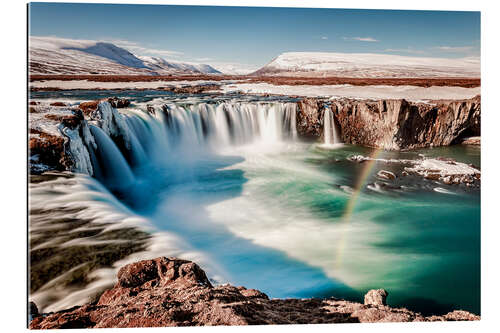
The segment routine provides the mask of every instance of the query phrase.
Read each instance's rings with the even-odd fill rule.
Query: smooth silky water
[[[150,232],[171,235],[155,241],[170,242],[166,250],[152,252],[150,256],[177,255],[196,260],[216,283],[231,283],[261,290],[271,297],[340,297],[360,301],[367,289],[383,288],[389,291],[388,303],[393,306],[402,306],[428,314],[460,309],[480,313],[480,190],[446,185],[411,176],[397,179],[394,186],[379,187],[376,174],[381,169],[400,172],[404,166],[379,162],[348,162],[347,157],[356,154],[381,158],[416,159],[421,154],[431,157],[443,156],[480,166],[480,148],[455,146],[406,152],[389,152],[349,145],[329,145],[301,142],[294,131],[293,103],[257,102],[248,97],[243,106],[226,100],[226,112],[220,104],[200,106],[190,95],[172,100],[171,96],[144,91],[133,95],[122,92],[123,96],[135,99],[135,107],[123,111],[136,137],[134,153],[122,157],[115,147],[96,153],[100,167],[94,178],[78,176],[79,187],[73,189],[82,195],[66,193],[65,204],[74,196],[80,201],[83,194],[90,205],[94,200],[101,211],[125,219],[135,219],[148,224]],[[169,115],[152,117],[133,108],[145,109],[145,103],[170,104]],[[113,144],[96,128],[90,128],[100,146]],[[87,92],[73,92],[67,100],[91,99],[96,97]],[[40,92],[31,98],[55,98],[63,96]],[[30,194],[35,202],[49,199],[35,191]]]

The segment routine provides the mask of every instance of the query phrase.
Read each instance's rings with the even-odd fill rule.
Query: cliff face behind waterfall
[[[305,99],[298,103],[299,109],[297,124],[299,135],[310,138],[323,138],[324,116],[326,108],[331,109],[334,116],[334,121],[342,142],[393,150],[409,149],[433,146],[444,146],[459,142],[460,139],[467,137],[480,136],[481,99],[479,95],[471,99],[451,101],[436,101],[431,104],[425,103],[412,103],[403,99],[397,100],[356,100],[346,99],[326,100],[310,98]]]

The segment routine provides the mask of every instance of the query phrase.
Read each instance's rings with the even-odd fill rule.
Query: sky
[[[29,8],[30,36],[53,36],[65,38],[106,41],[114,43],[138,55],[160,56],[172,60],[199,62],[238,68],[258,69],[283,52],[299,51],[316,52],[373,53],[393,54],[411,56],[452,58],[469,57],[478,57],[480,52],[480,12],[368,10],[242,7],[95,4],[54,3],[31,3]]]

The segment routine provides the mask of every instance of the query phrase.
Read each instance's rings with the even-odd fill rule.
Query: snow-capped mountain
[[[351,53],[295,52],[288,52],[280,55],[252,74],[257,75],[277,75],[322,77],[320,76],[354,77],[366,78],[371,77],[398,77],[402,78],[435,77],[480,77],[480,59],[473,57],[456,59],[400,56],[398,55]]]
[[[184,71],[189,72],[211,74],[219,74],[222,73],[211,66],[206,64],[200,64],[184,62],[178,62],[164,59],[159,57],[143,56],[139,56],[143,63],[145,65],[152,70],[160,72],[165,71]]]
[[[139,75],[196,74],[221,74],[218,70],[206,64],[191,63],[171,61],[156,57],[137,56],[125,49],[111,43],[87,40],[78,40],[50,37],[30,37],[29,44],[29,66],[30,74],[112,74]]]

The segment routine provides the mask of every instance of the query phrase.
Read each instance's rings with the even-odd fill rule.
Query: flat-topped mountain
[[[287,52],[280,55],[263,67],[256,71],[252,75],[264,75],[324,77],[350,77],[357,78],[380,77],[391,78],[395,77],[402,78],[443,77],[480,77],[480,58],[470,57],[457,59],[401,56],[397,55],[361,53],[338,53],[316,52]]]

